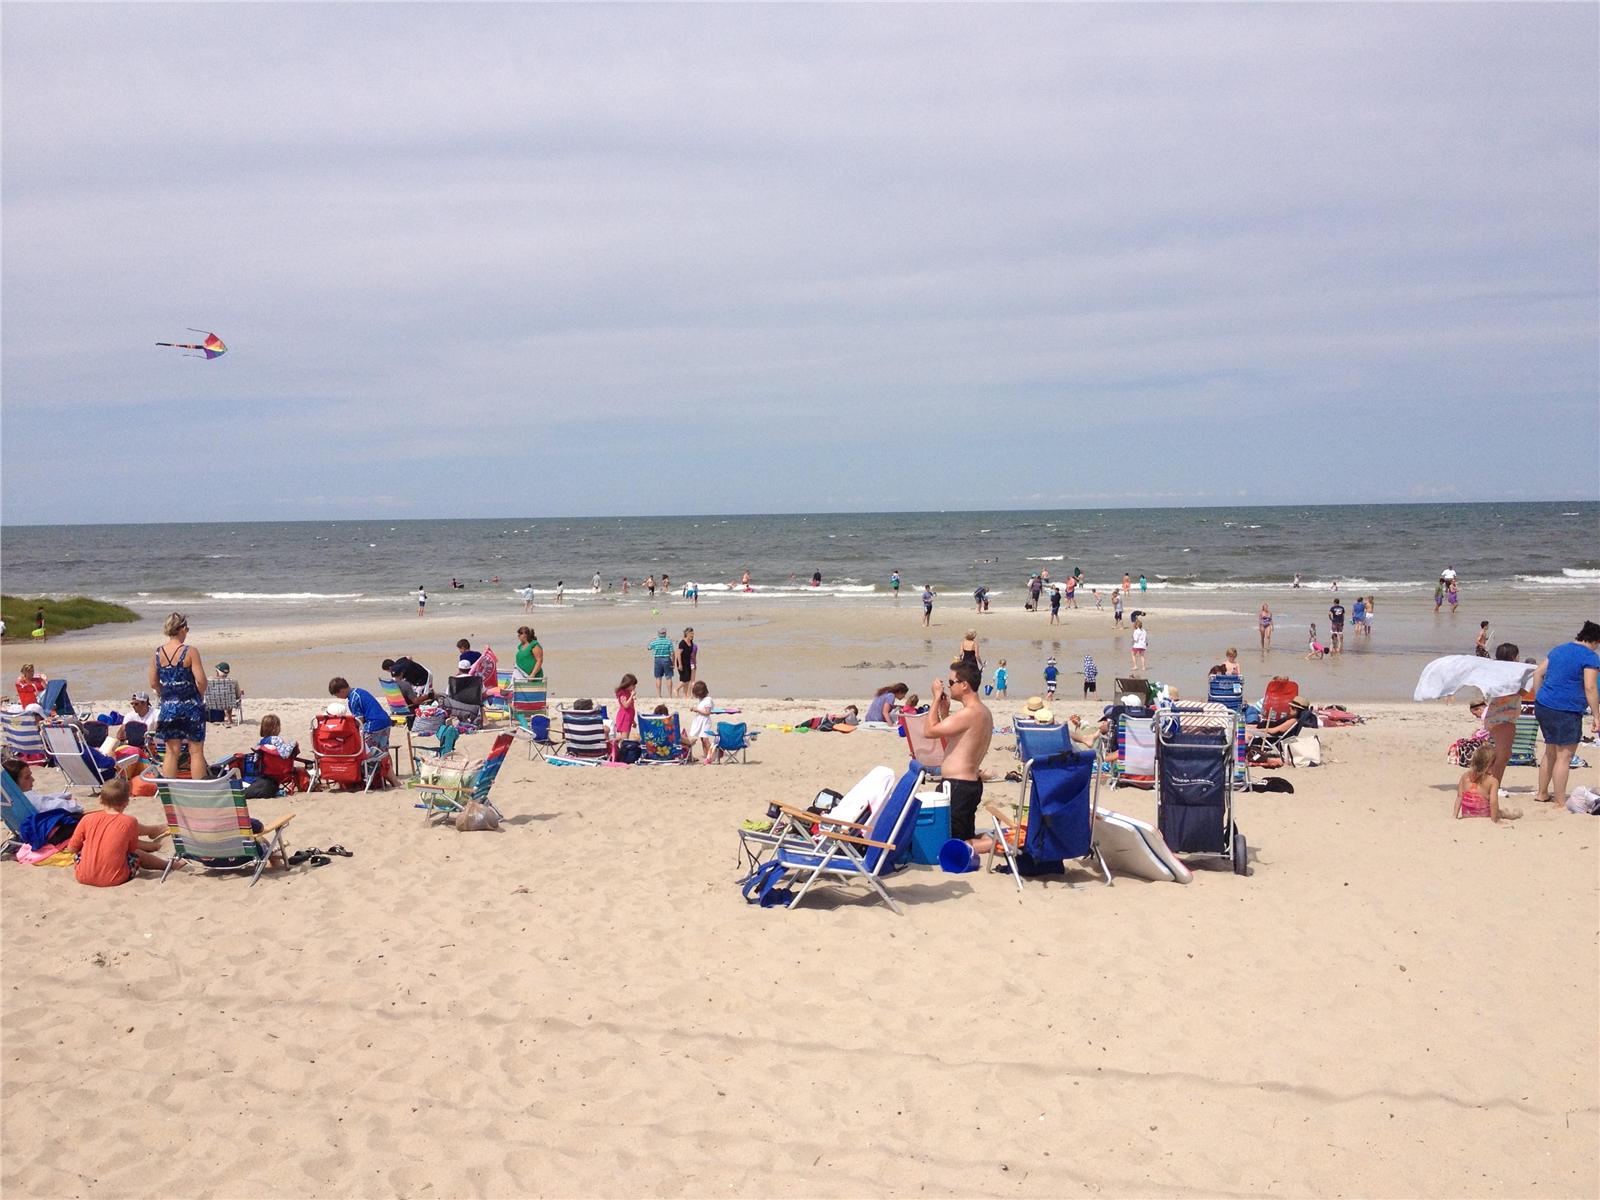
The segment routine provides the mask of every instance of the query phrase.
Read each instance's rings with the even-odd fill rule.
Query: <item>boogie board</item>
[[[1194,878],[1187,866],[1173,854],[1157,830],[1145,822],[1102,808],[1096,808],[1096,842],[1108,866],[1114,873],[1153,881],[1187,883]]]

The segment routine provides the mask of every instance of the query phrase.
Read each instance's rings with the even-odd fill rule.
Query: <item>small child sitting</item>
[[[1486,741],[1475,750],[1466,771],[1459,778],[1454,814],[1456,818],[1488,816],[1494,823],[1518,819],[1521,815],[1521,811],[1513,808],[1501,809],[1498,797],[1500,782],[1491,772],[1495,756],[1494,745]]]
[[[140,869],[165,870],[169,863],[155,853],[155,842],[141,839],[158,839],[166,834],[165,826],[143,826],[125,811],[130,795],[127,780],[118,775],[106,783],[100,795],[101,809],[85,815],[65,848],[78,855],[74,873],[81,884],[101,887],[116,886],[126,882]]]

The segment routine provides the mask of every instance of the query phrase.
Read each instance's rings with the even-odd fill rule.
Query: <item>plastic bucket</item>
[[[939,852],[938,861],[942,870],[948,873],[964,873],[977,870],[979,866],[978,856],[967,842],[952,838],[944,843]]]
[[[948,795],[941,790],[918,793],[919,809],[913,829],[910,860],[916,864],[929,866],[938,865],[941,848],[950,837],[950,811]]]

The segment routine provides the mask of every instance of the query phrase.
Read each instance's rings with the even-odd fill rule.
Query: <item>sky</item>
[[[1591,4],[930,6],[6,5],[0,15],[0,520],[5,523],[801,511],[1595,498],[1600,474],[1600,7]],[[214,329],[231,349],[210,363],[155,346]]]

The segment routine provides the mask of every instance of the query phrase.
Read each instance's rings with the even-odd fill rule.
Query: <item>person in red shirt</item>
[[[125,810],[130,795],[127,781],[119,775],[106,783],[100,796],[102,809],[85,815],[65,848],[78,855],[75,872],[78,882],[91,886],[108,887],[126,883],[137,869],[165,870],[169,862],[155,853],[156,843],[143,838],[158,839],[167,833],[165,826],[142,826]]]
[[[43,674],[36,674],[33,663],[23,663],[14,687],[20,703],[25,709],[29,705],[41,703],[41,697],[45,691],[48,681]]]

